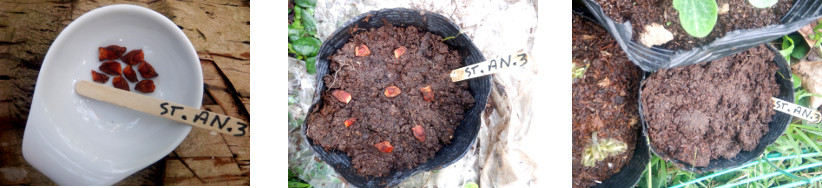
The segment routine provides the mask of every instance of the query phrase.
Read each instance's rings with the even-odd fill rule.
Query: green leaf
[[[774,5],[779,1],[777,0],[748,0],[750,4],[757,8],[762,8],[760,9],[768,8]]]
[[[288,34],[289,42],[293,42],[297,40],[306,34],[306,33],[303,29],[293,28],[290,26],[289,25]]]
[[[467,183],[462,187],[467,188],[479,188],[478,184],[477,184],[473,182],[469,182]]]
[[[301,37],[293,43],[293,48],[297,53],[297,54],[305,56],[312,56],[316,55],[319,49],[321,42],[319,39],[311,37]]]
[[[316,70],[315,64],[316,62],[316,56],[312,56],[306,59],[306,69],[307,73],[311,74],[315,74]]]
[[[305,7],[315,7],[316,3],[316,0],[295,0],[295,3],[300,6]]]
[[[298,182],[288,182],[288,187],[291,188],[301,188],[310,187],[310,185],[306,183]]]
[[[794,47],[794,43],[792,39],[791,38],[787,36],[783,36],[783,38],[780,53],[789,63],[790,61],[790,56],[793,52]]]
[[[302,13],[301,13],[303,9],[301,7],[295,6],[294,9],[295,13],[294,11],[294,20],[295,22],[302,19],[301,18]]]
[[[789,35],[789,39],[790,37],[794,43],[794,48],[792,54],[791,52],[791,57],[795,58],[796,59],[804,59],[810,49],[810,47],[804,39],[800,34],[795,33]]]
[[[799,88],[801,85],[801,81],[800,77],[799,77],[794,74],[790,74],[792,75],[793,89]]]
[[[302,20],[305,30],[310,31],[316,31],[316,23],[313,16],[307,11],[302,11]]]
[[[679,13],[680,24],[687,33],[695,37],[700,38],[707,36],[712,30],[717,20],[717,5],[715,0],[673,0],[673,6]]]

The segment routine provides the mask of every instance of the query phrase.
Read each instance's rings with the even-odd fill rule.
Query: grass
[[[819,143],[822,139],[822,124],[804,122],[795,117],[793,121],[789,126],[784,134],[765,150],[764,154],[754,161],[733,169],[699,174],[681,170],[670,163],[663,160],[657,156],[653,155],[637,186],[642,188],[675,187],[781,187],[822,187],[822,148]],[[794,83],[795,102],[808,108],[810,96],[820,96],[808,92],[799,85],[803,81],[798,77],[792,74]],[[781,46],[788,59],[793,58],[800,59],[805,57],[797,57],[793,52],[797,37],[784,36]],[[797,46],[797,48],[809,48],[809,46]],[[817,42],[814,46],[819,47]]]

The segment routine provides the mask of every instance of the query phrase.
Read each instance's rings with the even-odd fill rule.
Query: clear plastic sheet
[[[513,187],[534,186],[538,179],[535,173],[537,165],[531,157],[531,152],[541,151],[534,145],[525,145],[525,140],[538,135],[528,134],[531,120],[532,81],[538,72],[536,66],[527,66],[519,70],[512,70],[496,74],[492,78],[492,91],[489,101],[490,107],[485,110],[478,139],[463,158],[452,164],[439,170],[418,173],[404,180],[398,187],[461,187],[472,182],[484,187],[509,186]],[[342,1],[318,1],[314,11],[320,40],[324,41],[335,30],[353,17],[369,11],[387,8],[402,7],[430,11],[446,16],[462,28],[464,34],[471,38],[487,59],[493,58],[499,54],[507,54],[522,50],[529,52],[534,60],[538,60],[538,54],[531,51],[537,27],[536,2],[526,1],[473,1],[469,0],[443,1],[426,0],[413,2],[403,1],[340,0]],[[302,179],[316,187],[353,187],[314,154],[300,133],[300,126],[311,104],[316,80],[314,75],[310,75],[305,72],[305,62],[289,57],[289,168]]]

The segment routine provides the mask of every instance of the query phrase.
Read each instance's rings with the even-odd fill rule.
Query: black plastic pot
[[[777,138],[783,134],[790,123],[792,119],[792,115],[777,111],[772,117],[772,121],[768,124],[769,130],[759,141],[759,143],[753,151],[741,151],[734,157],[729,159],[722,157],[718,159],[713,159],[709,161],[709,165],[705,167],[695,167],[683,161],[676,159],[665,153],[656,151],[658,150],[651,144],[650,148],[653,153],[667,161],[672,162],[681,169],[693,172],[701,172],[721,170],[736,167],[742,165],[755,159],[763,153],[766,147],[773,143]],[[790,76],[791,74],[789,64],[779,52],[779,51],[769,44],[768,48],[772,50],[775,55],[773,61],[776,62],[779,69],[775,72],[776,80],[779,85],[779,94],[777,98],[793,103],[794,99],[793,83]],[[643,81],[640,86],[640,98],[639,103],[640,119],[642,123],[643,134],[646,138],[648,135],[648,125],[644,118],[641,96],[642,89],[646,86],[644,81],[651,73],[646,72],[642,79]]]
[[[780,19],[781,24],[767,26],[762,28],[733,31],[707,45],[693,48],[687,51],[666,49],[657,47],[650,48],[632,40],[632,27],[630,23],[616,23],[604,13],[600,5],[592,0],[573,0],[573,13],[579,14],[600,24],[614,37],[631,61],[646,71],[689,65],[710,61],[746,50],[752,47],[769,42],[791,33],[821,17],[822,13],[822,3],[812,0],[796,0],[790,11]]]
[[[486,61],[481,52],[466,35],[459,34],[460,28],[445,17],[438,14],[422,10],[416,10],[401,8],[395,8],[368,12],[360,15],[347,22],[343,27],[337,29],[321,46],[316,62],[317,78],[316,92],[314,96],[313,104],[309,110],[309,114],[322,107],[321,94],[327,89],[323,82],[322,78],[329,73],[328,69],[330,62],[328,58],[349,41],[352,35],[372,28],[376,28],[388,24],[399,27],[414,26],[420,29],[443,37],[456,36],[455,38],[444,41],[450,48],[457,51],[463,58],[462,65],[468,65]],[[449,165],[462,158],[476,139],[480,126],[481,113],[485,107],[491,88],[490,75],[468,80],[471,93],[476,102],[473,108],[466,112],[464,118],[456,129],[450,143],[441,148],[432,159],[411,169],[405,169],[395,170],[382,177],[365,176],[358,174],[351,164],[351,158],[343,152],[335,150],[326,151],[321,146],[315,145],[313,140],[306,136],[307,125],[303,123],[301,133],[311,147],[313,151],[317,153],[321,159],[331,166],[350,183],[359,187],[379,187],[394,186],[400,183],[403,179],[419,172],[440,169]]]

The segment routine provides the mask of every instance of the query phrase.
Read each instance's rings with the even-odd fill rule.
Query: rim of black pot
[[[742,150],[734,157],[729,159],[722,157],[715,159],[711,159],[708,166],[702,167],[695,167],[683,161],[676,159],[665,153],[657,152],[655,147],[649,142],[651,152],[665,160],[672,162],[678,167],[685,170],[698,173],[702,172],[722,170],[740,166],[755,159],[764,153],[764,150],[786,131],[786,129],[792,120],[792,116],[782,112],[776,111],[768,125],[770,131],[761,137],[758,144],[752,151],[746,151]],[[792,79],[789,65],[785,59],[776,48],[769,44],[765,44],[775,55],[773,60],[777,65],[779,69],[775,72],[776,80],[779,85],[779,94],[776,98],[793,103],[794,101],[794,95]],[[644,117],[641,95],[642,90],[645,86],[644,80],[653,73],[645,72],[643,75],[639,95],[640,95],[639,104],[640,120],[642,124],[642,132],[644,136],[648,137],[648,125]]]
[[[780,23],[758,28],[736,30],[728,32],[724,36],[704,45],[683,50],[668,49],[655,46],[650,48],[632,39],[632,27],[629,21],[618,23],[610,18],[604,12],[600,4],[594,0],[573,0],[573,12],[599,23],[612,35],[631,61],[645,71],[654,71],[659,69],[690,65],[714,60],[744,51],[760,44],[772,41],[788,34],[792,33],[819,18],[822,11],[822,4],[812,0],[796,0],[789,11],[780,19]]]
[[[402,8],[391,8],[372,11],[354,17],[339,28],[322,44],[316,60],[317,80],[313,103],[302,126],[301,133],[313,151],[317,153],[320,159],[327,163],[349,183],[361,187],[376,187],[397,186],[403,179],[420,172],[441,169],[461,159],[474,144],[480,128],[482,112],[485,108],[491,87],[490,75],[468,80],[471,93],[475,100],[475,106],[466,112],[463,119],[455,130],[451,142],[436,152],[433,158],[411,169],[396,169],[381,177],[365,176],[359,175],[351,164],[351,158],[346,154],[337,150],[331,150],[327,151],[320,146],[314,144],[313,140],[306,136],[307,125],[309,115],[322,107],[321,94],[327,89],[321,78],[328,73],[329,57],[349,41],[350,37],[357,33],[388,24],[398,27],[414,26],[420,29],[444,37],[455,36],[457,37],[444,41],[452,50],[456,50],[463,57],[462,65],[468,65],[486,61],[481,52],[467,36],[460,33],[461,28],[442,15],[425,10],[418,10]]]

